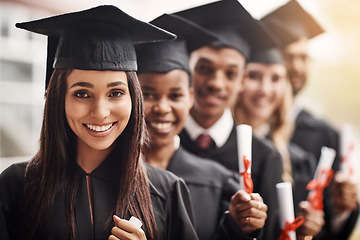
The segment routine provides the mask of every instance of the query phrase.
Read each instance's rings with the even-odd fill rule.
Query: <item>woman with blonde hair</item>
[[[240,92],[232,109],[235,121],[239,124],[248,124],[252,126],[254,135],[271,140],[283,158],[283,171],[282,180],[293,183],[294,203],[295,208],[298,208],[298,215],[303,215],[306,220],[302,226],[297,231],[297,235],[298,239],[302,239],[306,236],[315,236],[320,232],[324,224],[323,216],[325,212],[311,209],[306,199],[308,192],[306,188],[307,183],[312,179],[315,169],[313,156],[306,152],[296,145],[290,142],[293,128],[293,121],[291,117],[292,96],[291,87],[280,49],[276,48],[270,48],[252,52],[251,56],[247,63],[245,73],[242,84],[242,91]]]

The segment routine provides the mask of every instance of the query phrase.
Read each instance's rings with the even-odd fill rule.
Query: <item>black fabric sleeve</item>
[[[341,230],[336,233],[332,233],[331,235],[332,235],[330,239],[348,239],[352,233],[356,225],[357,221],[359,217],[359,203],[357,207],[357,208],[351,212],[350,216],[349,217],[346,221]]]
[[[168,229],[169,239],[174,240],[180,240],[184,239],[191,240],[198,240],[197,234],[193,225],[194,223],[194,219],[190,195],[189,191],[185,183],[181,178],[174,184],[166,204],[166,212],[169,213],[167,217],[171,224],[167,225],[172,229]]]
[[[6,221],[4,215],[3,205],[1,201],[0,203],[0,239],[5,240],[9,240],[8,232],[7,227]]]
[[[19,205],[21,194],[23,189],[26,163],[20,163],[18,164],[14,164],[9,167],[2,172],[0,176],[0,239],[18,239],[19,231],[18,217]]]
[[[263,229],[260,229],[256,231],[250,235],[248,235],[241,231],[240,229],[230,215],[228,211],[226,212],[225,212],[220,222],[220,228],[216,238],[218,240],[236,240],[241,239],[246,240],[261,239],[261,238],[263,234]]]
[[[356,226],[357,221],[359,217],[359,204],[356,209],[352,211],[350,215],[347,220],[343,223],[343,227],[338,231],[334,232],[331,227],[331,220],[329,219],[325,219],[327,220],[327,224],[322,230],[314,239],[319,240],[332,240],[345,239],[349,239],[353,231]]]
[[[253,239],[255,238],[260,240],[263,234],[263,229],[259,229],[250,235],[248,235],[243,232],[232,218],[228,210],[230,202],[231,197],[240,189],[239,179],[237,174],[233,173],[224,183],[223,190],[223,197],[221,209],[223,210],[219,224],[219,226],[215,240],[216,239],[220,240],[221,239],[227,240],[238,239]]]

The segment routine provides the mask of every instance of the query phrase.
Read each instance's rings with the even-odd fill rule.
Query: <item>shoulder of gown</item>
[[[184,179],[186,183],[198,184],[222,188],[224,184],[229,178],[237,180],[236,178],[236,174],[223,166],[219,163],[212,160],[200,157],[188,151],[180,146],[178,150],[174,154],[169,164],[167,169],[178,176]],[[235,187],[239,189],[239,186]]]
[[[16,213],[19,209],[19,202],[23,189],[25,173],[26,165],[28,163],[18,163],[10,166],[3,171],[0,175],[0,239],[4,240],[11,239],[18,233],[17,228],[17,215]]]
[[[24,163],[19,163],[13,164],[4,170],[0,175],[0,199],[3,203],[14,200],[15,197],[19,195],[22,191],[25,175],[25,171],[27,163],[23,162]]]
[[[332,132],[332,133],[336,133],[337,131],[327,122],[324,119],[318,118],[313,115],[309,112],[305,110],[301,110],[296,119],[296,126],[306,127],[310,128],[319,129]]]
[[[321,148],[322,145],[333,148],[338,151],[339,145],[339,132],[327,122],[324,119],[318,118],[314,116],[306,110],[302,110],[299,114],[296,119],[296,123],[293,135],[291,141],[296,143],[307,151],[310,151],[304,146],[303,141],[307,141],[311,143],[316,140]],[[319,157],[319,155],[315,153],[315,157]]]
[[[194,220],[193,209],[189,190],[183,179],[168,171],[157,168],[145,163],[150,186],[150,191],[152,203],[159,234],[158,238],[163,239],[182,240],[180,239],[199,240],[194,227]]]
[[[172,173],[172,172],[155,167],[152,166],[146,163],[145,164],[149,181],[150,185],[150,190],[151,194],[155,194],[157,195],[164,200],[166,199],[168,195],[173,189],[176,185],[184,185],[186,192],[188,192],[187,187],[183,179],[179,177]]]

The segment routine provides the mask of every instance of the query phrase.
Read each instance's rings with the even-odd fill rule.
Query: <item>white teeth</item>
[[[86,124],[87,128],[91,129],[93,131],[97,132],[101,132],[105,131],[109,129],[113,126],[113,123],[103,126],[100,126],[96,125]]]
[[[170,128],[172,124],[170,123],[151,123],[151,125],[152,127],[157,129],[162,130]]]

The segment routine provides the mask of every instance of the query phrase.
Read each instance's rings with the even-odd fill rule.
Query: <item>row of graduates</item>
[[[286,35],[284,24],[297,23],[298,28],[312,18],[293,0],[258,22],[237,1],[227,0],[204,5],[168,15],[164,14],[147,24],[132,18],[113,6],[103,6],[87,10],[19,24],[18,27],[48,36],[48,64],[46,101],[39,153],[28,163],[16,164],[5,170],[0,177],[0,219],[1,239],[254,239],[278,239],[281,233],[275,184],[284,181],[293,182],[294,204],[297,215],[305,216],[305,222],[297,231],[298,240],[312,235],[317,239],[348,239],[355,225],[358,213],[355,185],[345,181],[334,182],[332,188],[337,193],[331,196],[330,187],[324,193],[324,210],[314,210],[306,200],[306,186],[313,176],[322,145],[338,149],[338,135],[327,126],[317,120],[306,131],[317,134],[317,140],[296,128],[291,144],[286,117],[293,99],[281,48],[303,37],[311,38],[319,33],[290,32]],[[255,135],[252,139],[252,177],[255,193],[249,194],[239,188],[236,122],[252,125]],[[141,230],[127,221],[132,214],[144,222]],[[205,132],[210,136],[209,144],[197,144],[197,138]],[[263,101],[269,101],[272,105],[263,111]],[[324,137],[316,131],[327,133],[329,128],[333,135]],[[309,20],[298,19],[293,10]],[[177,40],[153,42],[173,38],[176,33]],[[296,139],[310,145],[313,149],[309,149]],[[270,86],[273,90],[270,97],[266,96]],[[333,170],[338,170],[338,158]],[[262,77],[270,72],[270,78]]]

